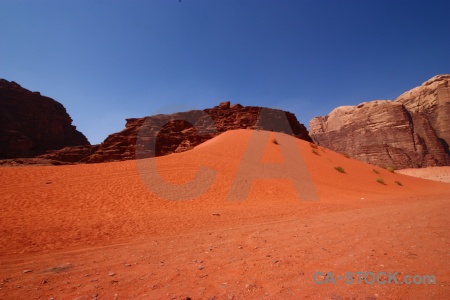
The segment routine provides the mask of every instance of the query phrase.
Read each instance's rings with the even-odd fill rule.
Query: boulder
[[[218,105],[222,108],[225,109],[229,109],[230,107],[230,101],[224,101],[226,102],[222,102]]]

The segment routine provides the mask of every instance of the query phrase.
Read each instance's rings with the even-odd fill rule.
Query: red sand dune
[[[309,143],[280,134],[243,130],[227,132],[187,152],[156,158],[157,170],[166,182],[177,184],[187,183],[194,178],[200,165],[217,171],[215,179],[206,192],[193,200],[173,201],[162,198],[147,188],[141,179],[135,161],[83,165],[4,168],[0,171],[1,228],[2,236],[0,247],[0,299],[94,299],[184,299],[188,297],[195,299],[340,299],[431,299],[450,298],[449,221],[450,184],[411,177],[372,166],[319,147],[316,155]],[[303,157],[320,201],[303,201],[304,191],[298,196],[291,179],[260,179],[254,181],[246,201],[228,201],[227,196],[242,163],[252,134],[264,140],[262,163],[283,163],[282,143],[298,144],[298,160]],[[313,279],[317,271],[342,275],[346,272],[399,272],[398,279],[408,274],[431,274],[436,276],[436,283],[428,285],[372,284],[346,284],[343,280],[332,284],[316,284]],[[260,175],[247,168],[249,178]],[[345,174],[334,170],[339,166],[345,169]],[[380,176],[385,184],[376,181]],[[271,142],[275,137],[279,144]]]

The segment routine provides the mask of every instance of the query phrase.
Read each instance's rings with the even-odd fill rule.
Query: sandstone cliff
[[[427,119],[441,141],[444,145],[448,154],[450,139],[450,74],[446,75],[439,75],[432,78],[420,86],[413,89],[403,94],[396,99],[396,102],[402,103],[411,114],[419,114],[423,116]]]
[[[63,105],[56,101],[48,97],[43,96],[38,92],[32,92],[23,88],[18,84],[0,78],[0,158],[17,158],[32,157],[44,153],[48,150],[60,149],[67,146],[86,145],[90,144],[83,134],[76,130],[76,127],[72,125],[72,120]]]
[[[294,114],[280,110],[257,107],[244,107],[238,104],[232,105],[228,102],[223,102],[219,106],[209,109],[184,112],[167,115],[162,114],[143,118],[131,118],[126,120],[125,129],[117,133],[111,134],[99,145],[90,146],[68,147],[58,151],[52,151],[39,157],[43,159],[67,162],[93,163],[132,159],[136,159],[136,147],[146,153],[146,156],[160,156],[175,152],[183,152],[204,142],[227,130],[240,129],[262,129],[289,133],[298,138],[312,141],[304,125],[299,123]]]
[[[384,167],[391,166],[399,168],[420,167],[450,165],[450,158],[448,145],[450,141],[450,102],[449,89],[450,75],[440,75],[432,78],[423,84],[402,95],[394,101],[382,100],[362,103],[357,106],[350,106],[338,107],[325,117],[315,117],[310,122],[310,135],[317,144],[372,164]]]

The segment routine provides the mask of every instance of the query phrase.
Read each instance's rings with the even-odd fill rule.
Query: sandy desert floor
[[[398,173],[416,177],[432,180],[450,183],[450,167],[446,166],[444,167],[432,167],[417,169],[412,168],[408,169],[397,170],[396,172]]]
[[[211,187],[194,199],[175,201],[164,198],[147,187],[139,174],[136,161],[83,165],[0,168],[0,299],[187,299],[335,299],[450,299],[450,184],[407,176],[371,166],[320,147],[316,150],[307,142],[295,140],[299,157],[304,159],[313,184],[302,188],[315,189],[320,199],[316,201],[306,201],[296,193],[291,179],[255,179],[245,201],[228,201],[227,196],[246,156],[252,134],[265,143],[262,162],[266,164],[283,162],[281,147],[290,137],[278,134],[245,130],[227,132],[187,152],[160,157],[155,160],[158,172],[165,182],[180,185],[193,180],[200,165],[216,171]],[[356,272],[398,272],[397,278],[400,283],[406,275],[434,275],[437,281],[432,284],[358,283]],[[337,277],[352,271],[355,278],[352,285]],[[258,178],[259,172],[246,169],[248,178]],[[325,283],[325,276],[333,273],[336,283]],[[315,278],[321,285],[313,281],[316,272],[324,272]],[[345,169],[345,174],[334,169],[339,166]],[[270,142],[276,137],[279,145]],[[382,177],[384,184],[376,181]]]

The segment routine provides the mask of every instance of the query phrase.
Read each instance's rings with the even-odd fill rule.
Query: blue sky
[[[124,1],[84,0],[46,1],[0,0],[0,77],[20,84],[24,87],[55,99],[64,105],[74,121],[74,125],[87,136],[91,143],[100,143],[108,134],[123,130],[126,118],[147,116],[161,111],[168,112],[190,108],[209,108],[225,100],[235,103],[281,108],[293,112],[301,122],[307,125],[312,117],[329,113],[334,107],[378,99],[393,99],[435,75],[450,72],[450,1],[378,0],[339,1],[229,0],[132,0]]]

